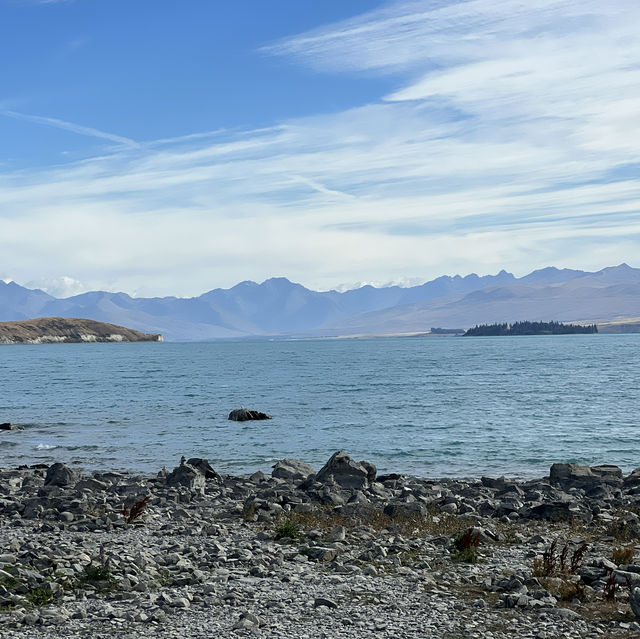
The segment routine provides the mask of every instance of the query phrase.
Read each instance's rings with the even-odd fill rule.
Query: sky
[[[638,0],[348,0],[240,0],[236,2],[153,0],[0,0],[0,278],[62,296],[100,289],[139,295],[195,296],[213,288],[283,276],[317,290],[370,284],[416,284],[444,274],[494,273],[503,268],[520,276],[548,265],[593,270],[624,262],[640,267],[640,21]]]

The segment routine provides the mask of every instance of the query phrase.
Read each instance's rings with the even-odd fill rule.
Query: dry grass
[[[619,547],[614,547],[612,551],[612,560],[616,565],[627,564],[632,563],[633,558],[635,554],[635,550],[634,546],[621,546]]]
[[[451,536],[469,527],[469,522],[461,520],[454,515],[433,510],[424,516],[417,515],[392,517],[386,514],[380,509],[371,510],[359,516],[347,516],[337,512],[331,506],[320,506],[309,512],[290,512],[281,514],[276,521],[276,526],[280,526],[285,522],[298,527],[301,530],[318,530],[327,532],[339,525],[351,530],[361,527],[366,527],[376,534],[386,531],[408,537],[418,537],[426,535]]]

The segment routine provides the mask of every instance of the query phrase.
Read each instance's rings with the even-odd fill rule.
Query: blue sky
[[[193,295],[243,280],[285,276],[317,289],[360,283],[416,283],[444,274],[509,270],[519,275],[549,264],[592,270],[625,261],[636,266],[640,239],[640,43],[636,35],[640,6],[632,0],[566,0],[368,1],[257,0],[233,2],[146,0],[0,0],[0,251],[0,276],[62,295],[98,288],[144,295]]]

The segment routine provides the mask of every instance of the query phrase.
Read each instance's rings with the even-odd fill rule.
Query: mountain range
[[[14,282],[0,282],[0,321],[13,321],[44,317],[84,318],[126,326],[146,333],[160,333],[169,341],[259,337],[312,337],[399,334],[428,332],[431,327],[467,328],[480,323],[511,322],[520,320],[598,323],[604,325],[632,325],[640,320],[640,270],[622,264],[595,272],[547,267],[518,278],[503,270],[495,275],[442,276],[424,284],[406,288],[395,286],[377,288],[369,285],[346,291],[312,291],[285,278],[272,278],[260,283],[244,281],[229,289],[214,289],[194,298],[163,297],[140,298],[121,293],[95,291],[60,299],[41,290],[25,288]]]

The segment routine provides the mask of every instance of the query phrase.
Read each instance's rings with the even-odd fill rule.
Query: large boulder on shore
[[[376,479],[377,469],[372,463],[363,461],[357,462],[350,457],[346,452],[338,451],[332,455],[332,456],[317,474],[315,480],[321,483],[329,483],[333,482],[337,483],[340,487],[351,490],[359,490],[365,488]]]
[[[45,477],[44,486],[50,486],[65,487],[73,484],[76,482],[77,476],[75,472],[63,463],[58,462],[51,465],[48,469]]]
[[[571,502],[561,501],[555,501],[539,504],[533,507],[528,511],[528,515],[531,519],[544,520],[555,522],[568,522],[574,520],[580,520],[587,524],[591,523],[593,517],[591,511]]]
[[[308,464],[299,460],[287,458],[279,461],[272,467],[272,477],[293,481],[304,481],[314,474],[315,474],[315,470]]]
[[[243,408],[239,409],[234,409],[229,413],[228,420],[241,422],[245,421],[256,420],[262,420],[271,419],[272,417],[265,413],[259,411]]]
[[[632,487],[640,485],[640,467],[633,470],[628,476],[624,478],[624,487]]]
[[[559,485],[565,489],[573,487],[578,488],[588,489],[603,483],[610,484],[622,484],[622,472],[619,467],[611,465],[603,465],[590,467],[571,463],[555,463],[551,466],[550,473],[550,480],[551,484]]]
[[[170,487],[183,487],[188,489],[193,492],[204,494],[206,483],[205,475],[196,468],[184,462],[173,470],[166,478],[166,485]]]
[[[187,460],[186,464],[194,468],[204,475],[205,479],[209,479],[221,482],[222,480],[221,476],[212,468],[208,460],[203,458],[191,458]]]

